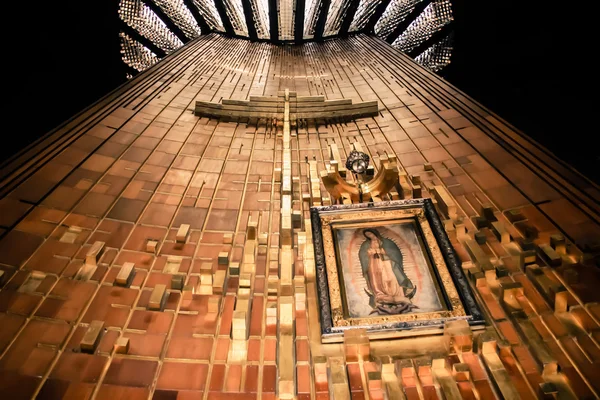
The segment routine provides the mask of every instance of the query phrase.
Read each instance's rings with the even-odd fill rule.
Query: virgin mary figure
[[[367,287],[365,291],[369,297],[369,303],[373,310],[370,314],[390,315],[408,313],[418,307],[410,302],[416,292],[417,288],[404,272],[402,254],[396,244],[391,240],[382,236],[378,229],[363,229],[363,234],[366,239],[360,247],[359,256],[363,275],[366,281]]]

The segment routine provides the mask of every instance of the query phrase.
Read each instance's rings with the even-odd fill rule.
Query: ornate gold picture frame
[[[413,199],[397,201],[310,208],[315,248],[316,272],[321,313],[320,317],[322,341],[341,341],[345,329],[366,328],[370,337],[377,338],[441,333],[445,321],[463,319],[474,325],[483,325],[483,316],[472,294],[459,262],[430,199]]]

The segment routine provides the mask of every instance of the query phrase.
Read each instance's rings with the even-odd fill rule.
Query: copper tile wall
[[[600,244],[600,189],[461,92],[379,40],[364,35],[298,47],[280,47],[211,35],[198,38],[107,96],[0,167],[0,391],[2,398],[221,399],[329,398],[331,392],[338,398],[449,398],[540,397],[591,398],[600,396],[600,322],[598,256]],[[328,145],[336,142],[344,159],[353,141],[359,141],[376,163],[380,155],[395,153],[407,174],[420,176],[425,198],[433,185],[442,185],[450,193],[463,222],[446,227],[488,318],[488,327],[472,350],[455,350],[444,346],[442,336],[370,342],[367,359],[345,358],[345,344],[320,344],[313,266],[297,251],[294,285],[307,298],[295,297],[294,310],[293,388],[281,386],[277,320],[277,293],[269,292],[269,276],[277,277],[279,235],[280,185],[273,170],[282,166],[282,140],[263,125],[254,126],[194,116],[195,101],[246,100],[252,95],[274,96],[285,88],[303,95],[323,95],[327,99],[378,100],[380,115],[348,123],[310,124],[292,138],[293,208],[308,217],[309,202],[301,194],[310,192],[307,158],[317,160],[320,171],[329,159]],[[227,266],[241,261],[249,218],[259,222],[258,231],[268,237],[259,247],[251,290],[247,340],[234,343],[231,334],[239,279]],[[206,270],[228,272],[222,291],[213,285],[212,295],[195,292]],[[512,242],[501,244],[484,222],[492,216],[504,223]],[[97,240],[106,244],[95,268],[87,269],[86,254]],[[472,259],[458,230],[464,228],[483,253],[480,259]],[[503,288],[519,287],[519,311],[502,300]],[[135,274],[119,285],[116,278],[125,263],[134,263]],[[103,321],[100,337],[85,347],[94,321]],[[177,231],[185,223],[190,229],[184,243],[177,243]],[[167,287],[164,302],[155,308],[153,295]],[[481,275],[481,263],[492,263],[492,274]],[[304,219],[294,236],[311,230]],[[183,276],[183,287],[178,289],[173,276]],[[219,253],[225,252],[229,259],[219,263]],[[123,338],[129,339],[127,352],[122,349]],[[523,262],[514,252],[530,257]],[[549,257],[548,246],[559,258]]]

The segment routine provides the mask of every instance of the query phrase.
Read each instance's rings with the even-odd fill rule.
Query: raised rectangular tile
[[[219,252],[218,257],[218,264],[221,265],[228,265],[229,261],[229,252]]]
[[[231,262],[228,267],[230,275],[235,276],[239,275],[240,269],[240,264],[237,262]]]
[[[80,343],[80,348],[82,352],[89,353],[94,353],[98,344],[99,344],[104,328],[104,321],[93,320],[89,325]]]
[[[550,244],[553,249],[559,254],[562,255],[566,254],[566,241],[563,235],[559,234],[554,234],[550,236]]]
[[[234,340],[247,340],[247,312],[244,310],[237,310],[233,312],[232,326],[232,330],[231,335]]]
[[[183,290],[185,282],[185,276],[183,275],[173,275],[171,279],[171,289],[176,290]]]
[[[251,286],[251,281],[252,275],[248,273],[241,273],[239,279],[239,287],[242,288],[250,288]]]
[[[162,284],[157,284],[152,291],[148,305],[148,310],[158,311],[162,311],[162,309],[166,300],[166,285]]]
[[[116,353],[121,354],[127,354],[129,350],[130,343],[130,339],[125,337],[121,337],[119,338],[118,338],[114,345],[115,351]]]
[[[97,268],[96,264],[92,264],[84,263],[79,269],[73,278],[74,280],[87,281],[93,276],[98,267]]]
[[[546,244],[541,244],[539,247],[542,252],[543,257],[550,266],[557,267],[561,265],[562,263],[562,259],[561,257],[550,245]]]
[[[27,277],[23,283],[19,286],[18,292],[25,293],[34,293],[46,277],[46,273],[38,271],[32,271]]]
[[[208,313],[210,314],[214,314],[218,313],[220,304],[220,297],[212,296],[208,298]]]
[[[149,239],[151,240],[147,240],[146,245],[146,252],[148,252],[154,254],[157,252],[158,246],[158,241]]]
[[[117,285],[122,286],[126,286],[130,283],[133,278],[135,274],[135,270],[134,268],[135,264],[130,262],[125,262],[121,267],[114,282]]]
[[[163,271],[163,273],[168,274],[174,274],[178,273],[182,262],[182,258],[177,256],[168,256]]]
[[[105,242],[99,241],[97,241],[93,243],[93,244],[87,252],[86,255],[86,264],[91,265],[97,265],[97,263],[102,255],[104,251],[105,246]]]
[[[434,195],[439,207],[443,213],[453,220],[457,217],[457,208],[456,204],[450,195],[444,187],[440,185],[436,185],[434,188]]]
[[[434,359],[432,363],[432,369],[433,377],[440,387],[445,399],[450,400],[461,400],[462,397],[455,381],[452,375],[447,367],[447,359]]]
[[[500,221],[495,221],[491,223],[491,229],[494,234],[499,241],[503,244],[507,244],[509,243],[511,239],[510,234],[506,229],[505,225]]]
[[[212,283],[213,293],[218,294],[222,294],[224,289],[225,282],[226,276],[226,271],[222,270],[217,270],[214,275],[212,281]]]
[[[188,235],[189,234],[190,226],[189,224],[181,224],[176,234],[176,242],[179,243],[185,243]]]

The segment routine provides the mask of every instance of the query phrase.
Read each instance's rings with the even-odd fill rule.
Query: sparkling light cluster
[[[140,0],[121,0],[119,7],[119,15],[122,20],[144,37],[152,42],[158,47],[168,53],[184,45],[179,38],[169,30],[165,23],[147,6]]]
[[[187,38],[192,39],[200,35],[201,34],[201,30],[197,22],[192,14],[182,0],[154,0],[157,5],[163,10],[175,24],[178,27],[183,31]]]
[[[357,10],[355,14],[352,22],[349,29],[349,32],[356,32],[364,29],[369,20],[376,9],[383,0],[360,0]]]
[[[428,5],[425,9],[391,45],[404,52],[409,52],[428,39],[436,32],[440,30],[445,25],[449,23],[453,20],[450,2],[449,0],[438,0]]]
[[[453,39],[453,33],[450,33],[443,39],[440,42],[436,43],[427,49],[415,58],[415,61],[424,67],[437,72],[449,64],[450,65]]]
[[[270,28],[269,9],[268,0],[249,0],[252,10],[254,18],[257,35],[259,39],[270,39]]]
[[[322,8],[322,0],[305,0],[305,17],[303,35],[303,39],[313,39],[317,22],[319,17],[320,12]]]
[[[234,32],[238,35],[244,36],[248,37],[248,32],[242,4],[241,0],[222,0],[225,6],[226,12],[229,19],[233,27]]]
[[[325,25],[324,36],[332,36],[338,34],[342,24],[343,18],[349,6],[350,0],[332,0],[330,6]]]
[[[209,27],[213,30],[221,32],[225,30],[220,16],[217,10],[215,5],[214,0],[193,0],[193,3],[196,7],[202,16]]]
[[[452,49],[452,37],[448,36],[423,51],[424,43],[453,19],[450,0],[304,0],[304,22],[302,28],[303,40],[311,40],[316,37],[318,21],[324,22],[322,37],[329,38],[339,35],[341,27],[349,25],[348,32],[354,33],[365,32],[370,29],[380,38],[388,41],[396,48],[406,53],[411,53],[421,46],[417,61],[428,68],[437,71],[449,63]],[[258,40],[268,40],[272,38],[269,4],[269,0],[144,0],[154,2],[164,13],[190,40],[202,34],[200,26],[209,26],[211,32],[225,32],[231,26],[236,36],[248,37],[247,19],[244,10],[252,12],[252,17]],[[168,54],[184,44],[153,11],[141,0],[120,0],[119,14],[121,19],[142,36]],[[294,41],[296,36],[296,10],[299,5],[298,0],[277,0],[277,41]],[[126,63],[136,69],[152,65],[156,56],[140,43],[126,35],[121,38],[123,53],[128,54]],[[194,15],[202,17],[206,25],[195,20]],[[187,5],[198,10],[196,14],[191,12]],[[357,12],[350,12],[355,6]]]
[[[140,72],[148,68],[158,62],[159,58],[150,50],[138,42],[132,39],[127,35],[121,31],[120,36],[120,41],[122,60],[130,67]]]
[[[295,0],[277,0],[278,7],[279,23],[279,40],[294,40],[294,18]]]
[[[375,33],[381,38],[385,39],[413,10],[417,4],[425,0],[392,0],[378,21],[375,26]]]

